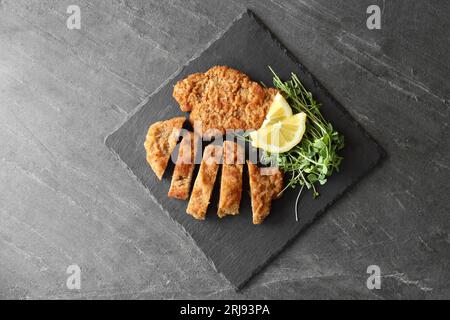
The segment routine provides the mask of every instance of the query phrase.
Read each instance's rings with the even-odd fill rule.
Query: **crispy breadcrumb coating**
[[[198,174],[196,178],[186,212],[195,218],[200,220],[204,220],[210,201],[211,194],[213,189],[222,155],[222,146],[212,145],[208,145],[204,151],[202,160]]]
[[[249,161],[247,161],[249,172],[249,176],[251,200],[253,215],[253,224],[261,224],[269,214],[272,200],[281,196],[281,192],[283,189],[283,173],[277,168],[260,168],[255,164]]]
[[[182,111],[191,111],[189,119],[192,125],[201,125],[204,133],[210,129],[217,129],[224,134],[226,129],[242,130],[259,129],[263,122],[272,101],[278,90],[271,88],[265,88],[253,81],[245,74],[234,69],[224,66],[216,66],[203,73],[195,73],[180,81],[175,86],[173,92],[173,96],[179,104]]]
[[[197,146],[197,140],[192,132],[187,132],[184,136],[180,144],[178,155],[172,177],[172,179],[168,195],[170,197],[179,199],[184,200],[188,199],[193,173],[195,166],[195,157]]]
[[[224,159],[222,169],[219,204],[217,215],[222,218],[227,215],[235,215],[239,214],[239,210],[242,192],[242,175],[244,160],[244,153],[242,147],[231,141],[225,141],[223,144],[223,155]]]
[[[146,152],[146,159],[158,178],[161,180],[171,155],[177,143],[180,132],[185,121],[185,117],[177,117],[175,118],[163,121],[159,121],[151,125],[149,128],[144,145]]]

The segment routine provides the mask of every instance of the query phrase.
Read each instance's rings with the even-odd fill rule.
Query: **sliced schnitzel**
[[[241,146],[231,141],[225,141],[223,144],[223,162],[218,211],[218,216],[223,217],[227,215],[234,215],[239,214],[239,210],[242,191],[242,175],[244,160],[244,152]]]
[[[146,152],[146,159],[158,178],[161,180],[171,155],[177,143],[180,132],[185,121],[185,117],[177,117],[172,119],[163,121],[159,121],[151,125],[149,128],[144,145]]]
[[[188,198],[192,179],[195,166],[195,157],[198,141],[194,137],[194,133],[188,132],[184,135],[180,145],[178,155],[172,177],[170,188],[168,194],[169,197],[185,200]]]
[[[204,220],[210,201],[211,193],[212,193],[222,155],[222,146],[212,145],[208,145],[204,150],[203,156],[199,171],[195,181],[189,202],[187,207],[186,212],[195,218],[200,220]]]
[[[249,172],[249,177],[251,200],[253,215],[253,224],[261,224],[269,214],[272,200],[280,197],[283,189],[283,173],[277,168],[260,168],[255,164],[249,161],[247,161]]]
[[[180,81],[175,86],[173,92],[173,96],[179,104],[182,111],[191,111],[189,119],[192,125],[197,125],[201,124],[203,132],[212,129],[217,129],[224,134],[226,129],[242,130],[257,129],[261,127],[270,105],[278,90],[271,88],[265,88],[250,79],[247,75],[234,69],[224,66],[216,66],[203,73],[195,73]]]

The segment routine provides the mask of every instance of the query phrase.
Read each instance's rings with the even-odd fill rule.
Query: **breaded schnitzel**
[[[242,191],[242,175],[244,160],[244,152],[241,146],[234,142],[230,141],[225,141],[223,144],[223,160],[222,172],[218,210],[218,216],[222,218],[227,215],[234,215],[239,214],[239,209]]]
[[[283,173],[277,168],[260,168],[255,164],[249,161],[247,161],[249,172],[249,179],[251,196],[251,200],[253,216],[253,224],[261,224],[269,214],[272,200],[280,197],[283,189]]]
[[[149,127],[144,146],[146,150],[146,159],[158,178],[161,180],[168,163],[170,157],[177,143],[181,129],[185,121],[185,117],[178,117],[167,120],[156,122]]]
[[[195,166],[195,157],[197,146],[198,139],[194,137],[194,133],[188,132],[184,135],[180,145],[178,155],[172,177],[170,188],[168,194],[169,197],[185,200],[189,197],[189,192]]]
[[[278,90],[271,88],[265,88],[250,79],[247,75],[234,69],[224,66],[216,66],[203,73],[195,73],[180,81],[175,86],[173,92],[173,96],[179,104],[182,111],[191,111],[189,120],[193,126],[196,123],[201,123],[203,132],[209,129],[217,129],[224,134],[226,129],[241,129],[245,130],[252,129],[260,129],[270,105]]]
[[[195,181],[189,202],[187,207],[186,212],[195,218],[200,220],[204,220],[210,201],[211,194],[213,189],[222,155],[222,146],[212,145],[208,145],[204,150],[203,156],[199,171]]]

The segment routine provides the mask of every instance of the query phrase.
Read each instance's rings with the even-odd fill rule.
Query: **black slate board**
[[[252,12],[246,12],[223,34],[198,57],[192,60],[150,97],[147,102],[116,131],[106,138],[106,144],[126,165],[150,192],[155,202],[175,221],[180,225],[206,255],[216,270],[224,275],[236,288],[240,288],[321,213],[380,161],[383,154],[382,150],[328,92],[316,80],[274,37]],[[272,212],[263,225],[257,226],[252,225],[250,201],[248,194],[248,184],[244,179],[244,192],[239,216],[226,218],[219,220],[216,215],[217,205],[217,197],[212,201],[205,221],[197,221],[185,213],[187,202],[171,199],[167,197],[172,169],[166,171],[162,182],[158,181],[147,164],[143,144],[147,130],[150,124],[156,121],[182,115],[177,103],[172,97],[173,84],[192,73],[205,71],[215,65],[226,65],[243,71],[256,81],[261,81],[268,85],[272,83],[271,75],[267,67],[269,65],[285,80],[294,71],[322,105],[323,113],[345,137],[346,145],[341,154],[345,157],[340,172],[332,176],[326,185],[319,189],[320,197],[313,200],[309,192],[305,192],[299,204],[300,222],[295,222],[294,209],[295,201],[298,190],[288,190],[281,199],[273,202]]]

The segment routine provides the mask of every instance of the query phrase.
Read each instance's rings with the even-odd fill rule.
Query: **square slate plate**
[[[125,164],[150,192],[154,200],[173,220],[179,224],[205,254],[215,269],[226,277],[236,288],[240,288],[320,214],[337,199],[352,185],[378,163],[383,154],[382,150],[341,106],[316,80],[274,37],[252,12],[246,12],[200,55],[192,60],[150,97],[147,102],[116,131],[106,138],[106,144]],[[143,145],[149,125],[157,121],[183,115],[172,95],[173,86],[179,80],[192,73],[205,71],[215,65],[226,65],[243,71],[256,81],[261,81],[268,85],[272,85],[272,78],[267,66],[272,66],[282,79],[287,79],[292,71],[296,73],[304,84],[323,106],[322,110],[324,114],[345,137],[346,145],[341,153],[344,157],[341,171],[330,178],[327,184],[320,188],[320,197],[314,200],[308,191],[299,202],[300,222],[295,222],[294,207],[298,190],[288,190],[281,199],[274,201],[271,214],[261,226],[252,225],[250,200],[248,193],[248,182],[244,179],[243,199],[241,205],[240,215],[219,220],[216,215],[217,205],[217,194],[213,198],[205,221],[197,221],[185,213],[187,202],[167,198],[172,170],[170,166],[166,172],[162,182],[158,181],[146,162],[146,157]]]

